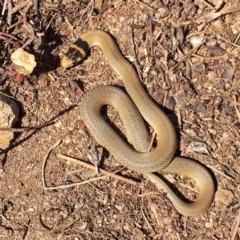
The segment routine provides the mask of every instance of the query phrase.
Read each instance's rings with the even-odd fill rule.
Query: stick
[[[92,165],[87,163],[71,157],[69,157],[60,153],[58,153],[57,156],[58,158],[67,160],[72,162],[75,163],[79,164],[85,167],[90,169],[95,170],[95,166]],[[135,186],[137,185],[137,182],[133,181],[134,180],[127,179],[123,177],[110,172],[103,169],[99,169],[99,172],[102,173],[106,175],[114,178],[125,182]]]
[[[8,0],[8,12],[7,19],[7,23],[10,27],[12,20],[12,12],[11,14],[12,10],[12,0]]]
[[[235,110],[237,114],[239,123],[240,123],[240,111],[238,110],[237,103],[237,99],[236,95],[233,96],[234,100],[234,104]]]
[[[7,0],[5,0],[4,3],[2,11],[0,18],[0,26],[2,22],[2,20],[3,18],[5,13],[7,2]]]
[[[44,158],[42,168],[42,183],[44,187],[44,189],[47,187],[44,176],[44,171],[45,173],[44,169],[45,171],[46,162],[51,151],[58,146],[61,142],[61,140],[60,140],[57,142],[52,146],[50,148]]]
[[[210,57],[203,56],[196,54],[193,53],[192,56],[205,59],[208,60],[216,59],[220,59],[225,57],[228,55],[226,54],[220,56]]]
[[[96,181],[100,179],[107,177],[105,176],[99,176],[101,177],[96,177],[85,181],[79,182],[68,184],[56,186],[46,186],[48,185],[44,184],[44,189],[49,190],[64,189],[69,188],[80,185],[86,184],[91,182]]]
[[[240,225],[240,210],[239,213],[235,220],[234,221],[233,225],[234,223],[234,225],[232,233],[233,232],[231,239],[232,240],[234,240],[236,236],[238,229],[238,228]]]
[[[234,46],[235,47],[240,48],[240,45],[234,43],[226,39],[219,35],[215,32],[213,32],[216,36],[228,43]]]
[[[152,8],[146,4],[138,0],[134,0],[137,2],[140,4],[141,4],[149,9],[153,11],[153,8]]]
[[[18,128],[1,128],[0,126],[0,131],[6,131],[19,132],[30,131],[28,130],[38,129],[48,126],[54,123],[54,121],[52,121],[45,123],[34,127]]]
[[[1,36],[0,35],[0,39],[4,40],[4,41],[12,44],[16,47],[19,48],[20,46],[21,45],[17,42],[13,40],[9,39],[5,38],[7,37]]]

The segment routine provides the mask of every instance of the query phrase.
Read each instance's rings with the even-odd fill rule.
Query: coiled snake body
[[[108,33],[98,30],[85,33],[81,37],[75,44],[71,46],[62,60],[62,66],[67,68],[74,65],[84,58],[88,50],[95,45],[99,46],[102,50],[107,60],[111,66],[124,82],[127,91],[129,96],[118,88],[113,86],[101,86],[88,91],[83,100],[81,107],[81,115],[86,125],[96,140],[104,147],[123,165],[131,169],[142,173],[159,188],[165,190],[169,198],[178,212],[183,215],[188,216],[196,216],[206,211],[212,203],[214,196],[214,185],[212,177],[203,165],[188,158],[174,157],[177,145],[175,131],[171,122],[167,117],[157,106],[147,94],[141,84],[136,73],[133,68],[120,52],[116,44]],[[187,203],[178,198],[168,185],[162,180],[151,172],[160,172],[176,173],[187,176],[195,180],[199,188],[199,196],[195,202]],[[116,108],[124,124],[126,131],[129,144],[124,141],[105,121],[102,116],[100,111],[103,105],[111,105]],[[150,151],[146,150],[149,148],[148,133],[142,117],[151,125],[158,137],[157,146]]]

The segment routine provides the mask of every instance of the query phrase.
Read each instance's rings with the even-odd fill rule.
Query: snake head
[[[79,39],[72,45],[71,45],[63,58],[61,62],[61,64],[64,68],[68,68],[73,66],[75,65],[83,59],[86,55],[89,48],[89,47],[87,42],[82,40],[83,39]]]

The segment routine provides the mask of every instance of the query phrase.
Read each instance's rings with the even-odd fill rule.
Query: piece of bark
[[[11,128],[16,123],[18,119],[18,115],[19,111],[17,104],[10,98],[0,92],[0,128]],[[0,130],[0,150],[4,150],[10,146],[11,141],[14,137],[14,135],[13,131],[6,131]]]

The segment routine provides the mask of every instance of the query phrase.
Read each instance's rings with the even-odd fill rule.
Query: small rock
[[[204,35],[202,32],[201,34],[190,37],[189,42],[190,40],[190,42],[194,48],[199,46],[203,43],[204,39]]]
[[[205,224],[206,228],[212,228],[213,226],[213,222],[206,222]]]
[[[228,139],[229,138],[229,134],[226,132],[225,131],[222,135],[223,140],[224,139]]]
[[[232,80],[234,75],[235,69],[230,68],[226,68],[228,69],[225,69],[222,75],[222,78],[229,79],[227,80]]]
[[[0,128],[10,128],[15,124],[18,119],[18,114],[19,110],[17,104],[10,98],[4,95],[0,92]],[[10,143],[14,136],[14,133],[11,131],[0,131],[0,150],[3,150],[9,147]]]
[[[20,48],[19,48],[11,54],[11,59],[15,67],[15,70],[19,73],[24,75],[25,76],[31,74],[36,66],[35,58],[34,55],[30,54],[22,49]]]
[[[194,65],[193,64],[192,69],[202,73],[204,73],[206,69],[204,63],[201,63],[199,64]]]
[[[232,191],[225,189],[220,189],[216,192],[215,197],[215,201],[216,205],[221,206],[228,206],[233,202],[234,196],[232,192]]]

